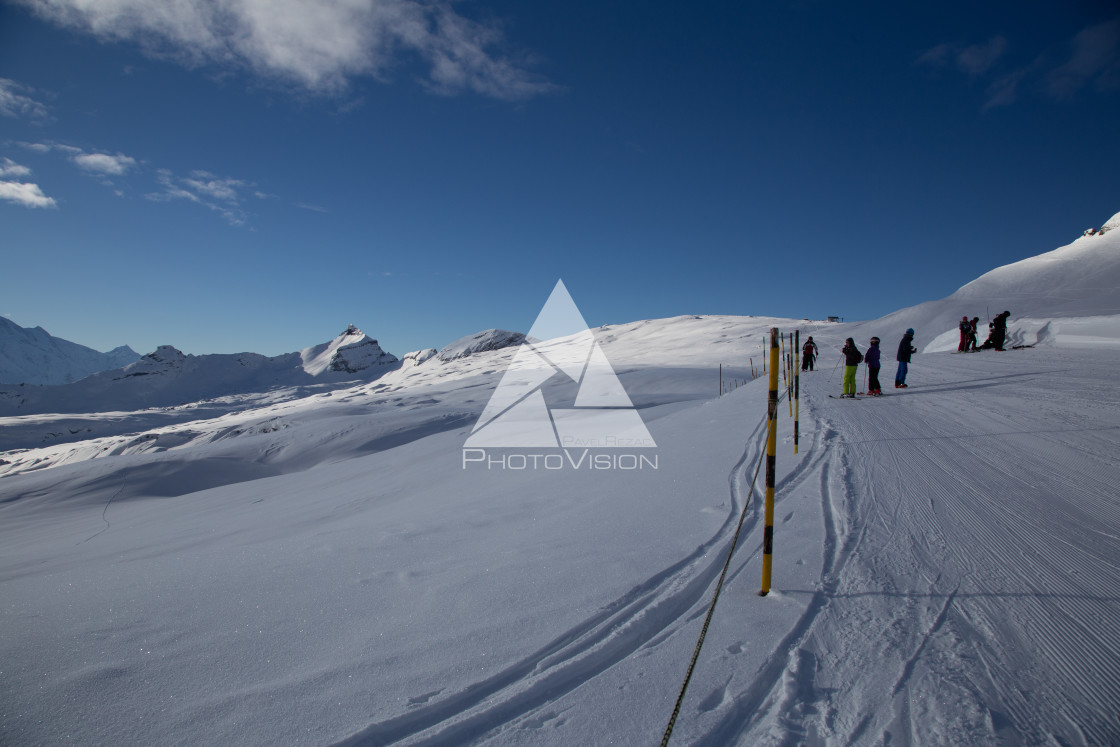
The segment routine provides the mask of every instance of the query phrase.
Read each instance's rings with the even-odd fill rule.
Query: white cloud
[[[14,162],[10,159],[5,157],[0,164],[0,178],[7,179],[18,177],[22,177],[30,175],[31,171],[30,169]]]
[[[49,113],[46,106],[27,95],[33,91],[9,79],[0,78],[0,115],[10,117],[25,117],[32,120],[44,120],[49,119]]]
[[[52,208],[57,206],[56,200],[46,196],[37,184],[8,181],[0,181],[0,200],[5,200],[31,208]]]
[[[12,179],[26,177],[32,173],[28,167],[16,163],[10,159],[5,157],[0,163],[0,200],[4,200],[28,207],[57,207],[55,199],[46,196],[37,184],[12,181]]]
[[[115,155],[103,153],[82,153],[72,156],[73,162],[85,170],[107,175],[123,175],[137,164],[135,159],[119,153]]]
[[[51,22],[85,31],[106,40],[139,42],[150,54],[173,58],[187,65],[239,66],[266,77],[288,81],[317,92],[336,92],[345,88],[352,76],[371,76],[384,81],[395,67],[410,59],[418,59],[430,67],[426,87],[444,95],[466,90],[501,99],[523,99],[554,88],[496,50],[503,43],[500,28],[466,19],[453,10],[451,0],[124,0],[17,0]]]

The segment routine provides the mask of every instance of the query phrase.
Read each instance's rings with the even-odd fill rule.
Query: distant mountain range
[[[133,353],[128,364],[95,373],[73,382],[56,386],[0,385],[0,416],[50,412],[76,413],[165,407],[230,395],[267,391],[276,387],[291,387],[375,379],[399,362],[397,358],[381,349],[377,341],[352,325],[332,340],[297,352],[268,357],[253,353],[201,355],[188,355],[167,344],[140,358]]]
[[[0,383],[9,384],[59,385],[74,382],[94,373],[124,366],[136,361],[140,355],[127,346],[120,346],[108,352],[100,352],[91,348],[53,336],[41,327],[25,328],[0,316]]]

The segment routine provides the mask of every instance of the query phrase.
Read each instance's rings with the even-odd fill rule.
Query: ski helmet
[[[908,328],[905,333],[906,335],[910,336],[914,336],[915,332],[913,328]]]
[[[877,337],[872,337],[870,340],[870,344],[873,345],[877,345],[880,343],[880,339]]]
[[[968,321],[968,317],[966,316],[962,316],[962,321]]]

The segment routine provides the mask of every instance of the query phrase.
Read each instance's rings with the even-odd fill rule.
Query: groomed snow
[[[934,352],[961,298],[925,305],[927,325],[914,324],[917,306],[877,322],[841,325],[750,317],[682,317],[606,326],[593,331],[656,442],[657,469],[590,469],[577,450],[562,469],[510,469],[517,462],[464,463],[463,444],[517,348],[409,363],[370,383],[92,439],[3,451],[0,484],[0,743],[167,744],[657,744],[662,737],[742,508],[748,505],[743,533],[671,744],[1112,744],[1120,741],[1120,316],[1069,313],[1011,316],[1011,337],[1035,348],[971,354]],[[779,406],[774,592],[760,598],[761,485],[750,488],[765,436],[766,381],[759,377],[764,336],[771,326],[813,335],[822,352],[816,370],[801,377],[799,454],[786,401]],[[920,330],[907,388],[876,399],[840,400],[839,346],[846,336],[883,338],[883,382],[889,385],[901,321]],[[719,397],[719,365],[738,388]],[[154,414],[118,413],[147,425]],[[575,395],[560,385],[548,397]]]

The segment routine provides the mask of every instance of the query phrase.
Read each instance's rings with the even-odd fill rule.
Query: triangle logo
[[[655,443],[639,414],[562,281],[559,280],[465,443],[464,447],[524,447],[547,448],[612,447],[656,447]],[[571,407],[549,407],[541,387],[553,379],[577,382],[578,390]]]

